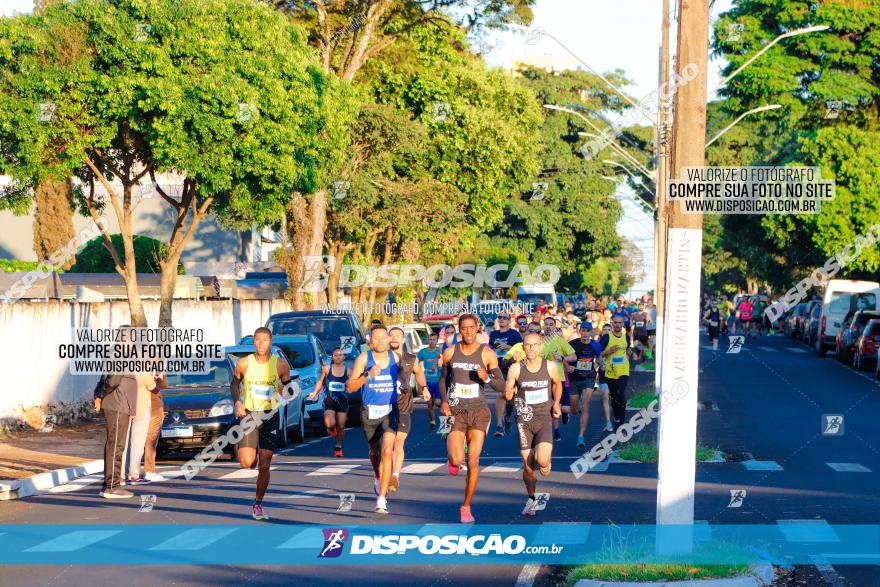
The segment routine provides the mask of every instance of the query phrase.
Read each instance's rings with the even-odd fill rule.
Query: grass
[[[651,404],[657,397],[655,393],[651,392],[643,392],[635,395],[629,399],[626,406],[633,408],[644,408]]]
[[[684,564],[661,564],[657,565],[641,564],[590,564],[573,568],[570,575],[571,582],[583,579],[592,579],[609,581],[634,582],[672,581],[692,579],[706,579],[734,577],[745,573],[749,569],[749,565],[706,565]]]
[[[746,561],[754,560],[754,555],[737,544],[718,541],[696,542],[691,554],[681,557],[665,558],[660,563],[654,554],[654,538],[640,533],[634,529],[612,525],[612,530],[603,540],[603,546],[591,563],[570,568],[565,584],[570,587],[579,579],[589,579],[615,581],[646,582],[697,579],[728,578],[748,573],[751,567]],[[696,564],[687,559],[694,559],[720,561],[715,564]]]
[[[658,461],[658,448],[656,443],[633,442],[631,441],[624,445],[618,454],[620,459],[635,461],[645,463],[654,463]],[[714,457],[715,450],[698,443],[696,449],[696,461],[701,462],[709,460]]]

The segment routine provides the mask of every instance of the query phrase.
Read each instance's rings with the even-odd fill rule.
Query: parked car
[[[856,342],[853,357],[853,367],[859,371],[868,370],[873,366],[876,372],[878,365],[878,351],[880,351],[880,319],[875,318],[868,321]]]
[[[410,352],[416,353],[422,348],[427,347],[429,337],[433,332],[429,325],[424,323],[410,323],[398,325],[403,329],[406,334],[406,338]]]
[[[803,322],[802,331],[800,335],[800,341],[810,346],[814,344],[816,336],[818,335],[819,323],[821,316],[821,310],[822,304],[821,300],[814,300],[807,303],[807,308]]]
[[[877,301],[880,296],[880,285],[876,282],[853,280],[830,280],[827,284],[823,299],[818,335],[814,343],[814,347],[818,356],[824,356],[827,350],[835,346],[837,335],[848,312],[861,309],[868,310],[878,310]]]
[[[273,345],[281,349],[285,356],[291,369],[299,375],[299,383],[304,397],[305,411],[305,424],[307,431],[319,429],[323,422],[323,406],[324,394],[323,390],[314,400],[309,400],[308,396],[312,393],[321,374],[323,366],[330,363],[330,357],[323,347],[319,339],[309,333],[308,335],[284,335],[274,336],[272,340]],[[251,344],[254,336],[250,335],[241,339],[241,344]]]
[[[269,317],[265,326],[271,331],[274,337],[282,335],[301,335],[312,334],[319,340],[324,350],[330,354],[335,347],[341,347],[345,355],[345,363],[348,370],[352,370],[355,359],[366,346],[366,337],[360,321],[354,313],[327,313],[319,311],[299,311],[274,314]],[[361,393],[359,391],[349,394],[349,421],[356,423],[360,421]]]
[[[873,319],[880,318],[880,312],[876,311],[862,310],[853,310],[848,312],[837,335],[835,345],[838,360],[844,364],[856,366],[856,346],[861,335],[868,322]]]
[[[804,322],[808,305],[807,303],[799,303],[796,307],[792,308],[789,312],[786,318],[783,326],[786,336],[796,339],[799,338],[804,326]]]
[[[236,420],[230,388],[233,373],[238,359],[255,351],[252,345],[226,347],[226,358],[211,362],[209,374],[171,374],[167,376],[168,387],[162,391],[166,414],[163,422],[157,449],[157,455],[175,451],[200,450],[210,445],[218,438],[226,433]],[[295,434],[301,419],[302,392],[298,392],[282,406],[283,440],[286,444],[288,431],[296,442],[303,440]],[[281,349],[274,347],[270,351],[282,360],[287,361]],[[227,450],[235,458],[235,445],[228,445]],[[299,390],[298,376],[294,373],[294,387]]]

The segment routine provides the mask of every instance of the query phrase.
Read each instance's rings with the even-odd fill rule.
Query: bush
[[[112,257],[104,245],[103,237],[99,236],[89,241],[76,257],[76,263],[69,271],[75,273],[115,273],[115,265]],[[134,235],[133,241],[136,264],[136,272],[141,273],[161,273],[160,261],[165,260],[168,254],[168,246],[160,241],[149,237]],[[114,234],[111,238],[113,244],[120,257],[124,257],[122,238],[120,234]],[[177,274],[184,275],[184,268],[182,263],[178,262]]]
[[[12,259],[0,259],[0,272],[27,272],[35,270],[39,265],[39,261],[24,261]]]

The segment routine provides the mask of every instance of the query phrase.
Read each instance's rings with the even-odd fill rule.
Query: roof
[[[281,318],[310,317],[328,317],[349,316],[354,315],[350,312],[326,312],[322,310],[308,310],[306,311],[291,311],[272,314],[268,319],[271,320]]]

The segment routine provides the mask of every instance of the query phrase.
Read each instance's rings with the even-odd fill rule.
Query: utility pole
[[[663,0],[663,6],[661,44],[659,52],[658,117],[655,127],[655,150],[657,176],[655,183],[655,257],[656,283],[654,298],[657,319],[655,325],[655,393],[659,398],[662,367],[663,338],[665,321],[666,280],[666,229],[667,225],[666,210],[666,183],[669,177],[670,148],[669,107],[670,100],[664,99],[664,93],[669,87],[669,52],[670,0]]]
[[[699,305],[701,267],[702,215],[684,214],[679,203],[670,203],[667,207],[666,317],[661,377],[657,506],[657,538],[654,550],[661,554],[692,552],[693,530],[700,310]],[[682,167],[703,167],[706,136],[707,76],[709,21],[709,0],[679,0],[676,69],[682,79],[685,67],[697,71],[696,77],[677,87],[673,120],[672,175],[682,179]]]

